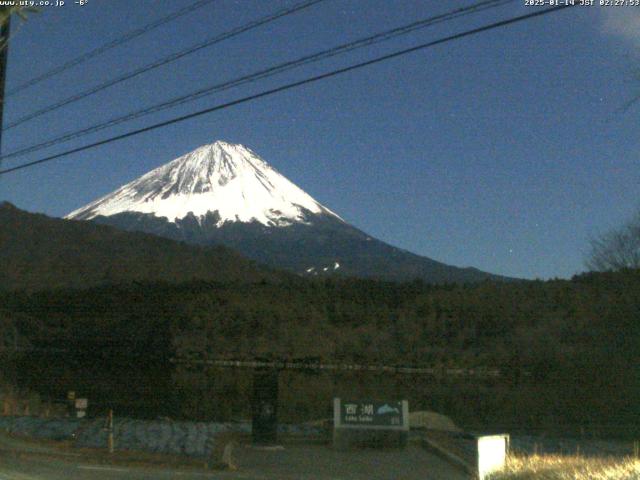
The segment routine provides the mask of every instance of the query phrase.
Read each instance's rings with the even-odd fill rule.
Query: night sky
[[[469,266],[504,275],[529,278],[568,277],[583,270],[590,238],[625,222],[640,205],[640,102],[627,106],[640,92],[640,7],[575,7],[432,48],[363,69],[0,177],[0,198],[26,210],[60,217],[198,146],[220,139],[246,145],[308,193],[353,225],[388,243],[452,265]],[[3,133],[3,154],[194,90],[338,44],[473,3],[469,1],[401,0],[329,0],[202,51]],[[64,7],[45,7],[26,22],[14,21],[9,53],[7,89],[136,28],[192,3],[186,0],[90,0],[82,7],[69,0]],[[5,123],[125,72],[296,2],[292,1],[219,0],[6,100]],[[535,11],[522,1],[422,30],[395,40],[222,93],[33,154],[4,162],[4,168],[326,71],[509,17]]]

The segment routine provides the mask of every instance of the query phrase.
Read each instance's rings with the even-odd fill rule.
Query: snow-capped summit
[[[141,231],[188,243],[202,245],[223,245],[234,249],[246,257],[266,265],[289,270],[307,276],[340,275],[398,280],[423,279],[430,282],[474,282],[497,277],[473,268],[457,268],[393,247],[350,225],[284,177],[249,149],[241,145],[218,141],[201,147],[150,172],[96,201],[67,215],[69,219],[88,220],[130,231]]]
[[[306,223],[306,214],[326,214],[339,219],[337,215],[322,205],[279,173],[251,150],[239,144],[217,141],[211,144],[202,146],[191,152],[153,170],[113,192],[67,215],[69,219],[89,220],[99,216],[106,217],[125,212],[136,212],[165,218],[174,223],[191,213],[197,218],[216,211],[219,216],[218,227],[228,222],[257,222],[267,226],[286,226],[295,223]]]

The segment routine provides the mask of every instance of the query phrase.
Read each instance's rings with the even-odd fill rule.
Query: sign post
[[[334,447],[340,449],[356,446],[391,447],[403,447],[407,444],[409,429],[409,412],[407,400],[396,401],[348,400],[334,398]]]
[[[110,409],[109,410],[107,418],[108,446],[108,450],[110,454],[114,453],[114,446],[113,423],[113,411],[114,410]]]
[[[278,371],[274,369],[257,369],[254,373],[254,385],[252,403],[253,416],[252,421],[252,438],[254,444],[265,445],[272,445],[277,443],[277,429],[278,423],[277,418],[278,396]]]
[[[67,416],[75,416],[76,412],[75,406],[76,392],[74,391],[68,391],[67,394]]]

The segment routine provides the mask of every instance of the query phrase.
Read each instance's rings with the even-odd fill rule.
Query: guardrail
[[[309,370],[348,371],[362,371],[413,374],[459,376],[490,377],[495,378],[500,377],[500,369],[478,368],[467,369],[459,368],[421,367],[377,365],[346,363],[332,363],[285,361],[260,361],[208,359],[171,358],[170,362],[174,364],[195,365],[223,367],[252,368],[292,369]]]

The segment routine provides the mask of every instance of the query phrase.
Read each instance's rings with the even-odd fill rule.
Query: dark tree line
[[[496,383],[512,393],[498,402],[489,395],[467,400],[483,410],[486,419],[508,407],[513,411],[507,415],[531,417],[531,422],[596,422],[636,425],[640,414],[636,400],[640,392],[640,270],[626,270],[619,272],[588,273],[570,280],[432,286],[419,282],[399,284],[362,280],[333,278],[313,281],[292,277],[271,281],[219,283],[196,281],[174,284],[166,282],[118,284],[84,289],[0,293],[0,345],[28,345],[39,351],[64,351],[82,357],[87,364],[97,361],[111,364],[123,358],[134,358],[142,376],[146,367],[155,373],[159,365],[170,367],[169,358],[253,360],[257,358],[284,360],[311,358],[329,362],[424,366],[439,369],[496,369],[501,373]],[[189,386],[194,374],[187,369],[177,369],[173,377],[177,385]],[[313,392],[306,392],[303,411],[315,411]],[[194,403],[194,415],[203,413]],[[315,388],[311,381],[306,388]]]

